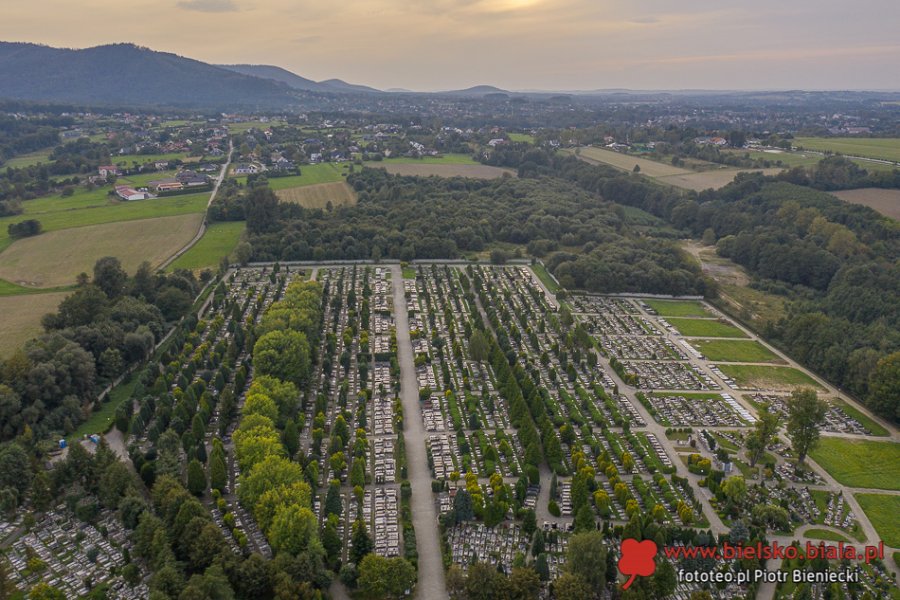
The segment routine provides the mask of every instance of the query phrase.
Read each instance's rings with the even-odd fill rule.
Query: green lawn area
[[[858,421],[871,432],[873,436],[884,437],[890,434],[885,428],[858,409],[846,402],[840,399],[833,399],[831,403],[841,408],[844,412]]]
[[[798,137],[793,140],[794,146],[820,151],[830,151],[843,154],[896,161],[900,162],[900,138],[824,138]]]
[[[415,267],[407,266],[402,267],[402,279],[415,279],[416,275],[416,271]]]
[[[536,263],[532,266],[532,270],[551,293],[555,293],[559,290],[559,286],[542,263]]]
[[[52,150],[46,149],[17,156],[5,162],[0,163],[0,167],[4,168],[22,168],[43,163],[49,163],[49,156]]]
[[[245,228],[245,221],[214,223],[209,226],[200,241],[187,252],[176,260],[168,267],[169,271],[180,269],[196,270],[217,267],[222,258],[229,255],[235,248]]]
[[[131,397],[132,392],[138,381],[137,374],[133,374],[120,385],[111,391],[106,401],[102,405],[100,410],[94,412],[89,419],[80,425],[73,433],[65,438],[71,442],[80,439],[85,435],[96,433],[104,433],[112,426],[116,410],[121,403]]]
[[[712,314],[705,308],[701,302],[693,300],[682,301],[676,300],[669,300],[647,299],[643,301],[656,311],[660,316],[669,317],[708,317]]]
[[[855,496],[881,539],[889,546],[894,547],[900,546],[900,521],[897,517],[900,512],[900,496],[879,494],[856,494]]]
[[[828,436],[820,438],[819,445],[809,454],[816,462],[842,484],[850,487],[871,488],[890,490],[900,490],[900,444],[883,441],[853,440]]]
[[[777,355],[760,343],[754,340],[732,340],[711,339],[707,340],[691,340],[691,345],[701,352],[710,360],[714,361],[737,362],[783,362]]]
[[[712,319],[671,318],[667,318],[666,321],[678,330],[683,336],[690,337],[734,337],[736,338],[747,337],[741,330],[734,326],[727,323]]]
[[[45,289],[39,289],[24,287],[8,281],[0,279],[0,297],[9,296],[28,294],[36,294],[67,291],[74,288],[74,286],[70,286]]]
[[[507,133],[509,139],[514,142],[521,142],[534,143],[534,136],[529,134],[521,133]]]
[[[784,367],[753,365],[723,364],[717,365],[724,374],[732,378],[742,388],[753,388],[779,390],[791,390],[796,387],[807,386],[822,389],[808,374],[791,367]]]
[[[23,202],[24,214],[10,217],[0,218],[0,253],[13,242],[7,232],[8,225],[32,218],[39,220],[45,232],[90,225],[150,218],[198,213],[204,213],[209,196],[209,192],[130,202],[119,201],[108,196],[108,186],[90,192],[80,189],[71,197],[65,198],[56,195]]]
[[[812,528],[803,533],[804,537],[811,539],[820,540],[839,542],[850,542],[851,540],[843,535],[826,529]]]
[[[343,180],[343,174],[347,172],[345,168],[348,164],[346,163],[342,165],[335,163],[321,163],[312,165],[303,165],[300,167],[301,175],[296,176],[268,178],[269,187],[273,190],[278,190],[317,184],[335,182]]]

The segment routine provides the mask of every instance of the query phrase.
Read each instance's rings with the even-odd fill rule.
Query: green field
[[[855,496],[881,539],[889,546],[894,547],[900,546],[900,521],[897,517],[900,512],[900,496],[879,494],[856,494]]]
[[[306,208],[327,210],[330,204],[332,209],[343,206],[354,206],[357,202],[357,197],[354,189],[344,181],[301,186],[277,190],[276,194],[281,202],[295,203]]]
[[[821,386],[806,373],[791,367],[727,364],[717,365],[724,374],[730,377],[743,389],[757,389],[789,391],[797,387],[807,386],[821,389]]]
[[[705,308],[701,302],[692,300],[685,301],[673,300],[667,300],[647,299],[643,301],[656,311],[660,316],[669,317],[708,317],[712,314]]]
[[[65,198],[56,195],[23,202],[24,214],[11,217],[0,218],[0,253],[14,241],[8,235],[7,228],[10,223],[16,223],[32,218],[40,220],[44,232],[107,223],[204,212],[209,196],[209,192],[130,202],[118,201],[107,194],[109,187],[104,187],[90,192],[80,189],[71,197]]]
[[[795,146],[818,151],[829,151],[842,154],[866,157],[900,162],[900,138],[823,138],[799,137],[792,140]]]
[[[43,163],[49,163],[49,156],[52,150],[43,150],[17,156],[0,164],[4,168],[22,168]]]
[[[209,226],[200,241],[187,252],[177,259],[168,268],[169,272],[176,269],[198,270],[206,268],[216,268],[223,257],[230,255],[238,243],[245,228],[245,221],[214,223]]]
[[[142,262],[147,261],[154,267],[158,266],[191,241],[196,235],[203,219],[202,213],[143,219],[56,230],[16,241],[0,255],[0,278],[20,285],[37,288],[49,288],[74,284],[79,273],[90,273],[96,261],[105,256],[117,256],[126,272],[134,273]]]
[[[0,280],[0,297],[33,294],[39,294],[51,292],[61,292],[73,289],[74,286],[69,286],[47,289],[35,289],[21,286],[11,282],[1,279]]]
[[[669,318],[665,320],[680,332],[683,336],[690,337],[730,337],[741,338],[748,336],[735,326],[713,319],[670,318]]]
[[[300,167],[301,175],[285,177],[274,177],[268,179],[268,185],[273,190],[280,190],[309,185],[342,181],[343,179],[343,174],[347,172],[347,164],[340,165],[336,163],[321,163],[312,165],[303,165]]]
[[[900,490],[900,444],[891,442],[844,439],[830,436],[821,438],[817,448],[809,454],[816,462],[842,484],[851,487],[884,489],[885,490]]]
[[[714,361],[735,362],[783,362],[777,355],[763,345],[756,341],[724,340],[708,339],[710,340],[691,340],[690,344],[705,355],[707,359]]]
[[[525,142],[533,144],[534,142],[534,136],[529,134],[521,133],[507,133],[508,137],[511,141],[516,142]]]

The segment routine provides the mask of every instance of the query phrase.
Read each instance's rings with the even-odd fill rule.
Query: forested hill
[[[295,101],[292,91],[285,85],[271,80],[245,75],[173,54],[153,51],[130,44],[117,44],[77,50],[53,48],[34,44],[0,42],[0,98],[89,103],[100,105],[129,105],[142,106],[157,105],[192,107],[285,107]]]

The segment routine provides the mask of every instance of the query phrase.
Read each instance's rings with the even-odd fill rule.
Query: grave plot
[[[689,363],[647,360],[641,361],[622,361],[621,364],[625,371],[635,376],[638,388],[645,389],[697,390],[720,389],[718,384]]]
[[[609,355],[621,360],[629,359],[648,360],[687,360],[687,354],[667,338],[644,336],[619,336],[599,335],[598,339],[602,347]]]
[[[272,521],[278,510],[293,508],[317,523],[321,539],[328,542],[329,562],[345,561],[356,516],[377,549],[387,555],[402,554],[399,481],[405,476],[405,457],[400,429],[399,374],[392,310],[392,283],[387,270],[379,267],[317,267],[317,282],[304,282],[302,271],[277,268],[240,269],[230,274],[216,291],[208,312],[184,338],[175,340],[154,389],[158,400],[143,402],[131,428],[143,452],[158,451],[154,464],[175,464],[178,473],[192,459],[206,463],[211,492],[202,499],[235,552],[254,551],[270,558],[278,548],[270,546]],[[188,424],[174,431],[177,444],[167,452],[162,442],[179,422]],[[364,503],[370,503],[369,520],[364,519]]]
[[[532,543],[517,524],[508,524],[495,527],[487,527],[479,523],[464,523],[450,529],[447,538],[452,562],[465,570],[474,561],[483,562],[502,567],[506,573],[510,573],[517,554],[527,555]]]
[[[393,317],[393,284],[387,269],[379,267],[332,267],[318,269],[317,279],[321,281],[325,292],[320,354],[323,358],[303,401],[306,419],[300,436],[301,444],[317,463],[314,510],[324,530],[332,529],[345,545],[341,555],[345,559],[351,546],[352,532],[358,521],[363,524],[378,553],[387,556],[401,555],[399,480],[405,476],[402,436],[398,423],[402,413],[397,394],[399,390],[399,368],[396,362],[396,340]]]
[[[862,435],[873,435],[873,432],[856,419],[845,412],[843,408],[832,400],[824,397],[825,402],[829,402],[829,406],[822,429],[829,432]],[[786,417],[788,396],[772,394],[757,393],[743,396],[749,401],[758,406],[766,403],[770,405],[771,409],[782,417]]]
[[[656,420],[663,425],[676,427],[687,426],[722,427],[744,427],[756,420],[729,395],[730,403],[723,394],[690,394],[652,393],[650,394],[641,394],[640,397]]]
[[[142,383],[151,395],[137,396],[134,403],[125,403],[121,417],[128,420],[131,439],[139,454],[135,466],[140,470],[149,469],[151,473],[170,473],[179,477],[188,463],[195,460],[208,469],[212,490],[203,500],[233,551],[252,550],[271,557],[271,549],[249,511],[236,500],[241,468],[235,457],[232,436],[237,424],[235,420],[247,397],[246,390],[253,378],[249,351],[246,347],[249,329],[259,323],[267,308],[280,298],[290,284],[303,280],[303,271],[271,268],[267,269],[237,269],[215,288],[206,314],[186,331],[176,331],[166,352],[158,364],[148,366]]]
[[[0,560],[6,560],[11,568],[8,572],[9,581],[21,589],[27,589],[42,581],[61,590],[68,598],[85,596],[93,585],[107,584],[114,597],[127,600],[145,598],[149,595],[149,589],[143,581],[148,575],[142,568],[139,572],[139,583],[133,587],[126,582],[120,571],[127,563],[124,553],[133,554],[134,548],[127,531],[114,511],[103,510],[94,526],[79,520],[67,510],[49,511],[31,530],[14,541]]]

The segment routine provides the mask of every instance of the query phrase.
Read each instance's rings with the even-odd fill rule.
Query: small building
[[[121,185],[115,187],[116,194],[122,199],[128,201],[141,200],[153,198],[153,195],[146,191],[140,191],[128,186]]]
[[[101,177],[106,178],[119,175],[120,173],[117,167],[113,165],[107,165],[98,167],[98,173]]]
[[[257,165],[251,163],[249,164],[240,164],[235,167],[233,171],[235,175],[244,175],[255,174],[259,172],[259,169]]]

